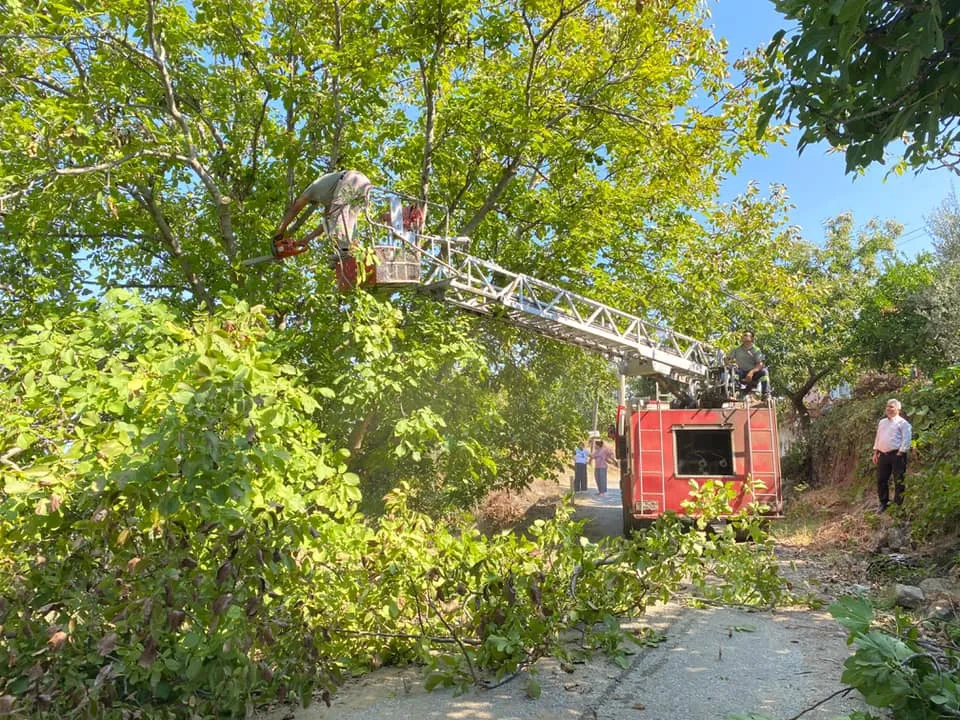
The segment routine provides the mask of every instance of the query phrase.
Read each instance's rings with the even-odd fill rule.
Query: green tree
[[[896,373],[913,365],[930,372],[942,366],[943,357],[933,341],[929,317],[929,296],[932,286],[938,279],[931,255],[921,255],[914,262],[898,258],[885,267],[874,285],[867,290],[860,304],[854,324],[852,340],[856,355],[868,366],[876,370]]]
[[[903,139],[906,145],[902,160],[896,169],[946,166],[960,173],[960,104],[955,89],[960,76],[960,1],[948,0],[920,3],[891,0],[840,0],[816,2],[801,0],[772,0],[778,11],[793,23],[790,29],[777,32],[767,52],[770,63],[764,81],[773,88],[763,97],[764,119],[795,114],[801,130],[799,149],[823,140],[845,151],[848,172],[858,171],[876,162],[884,162],[885,149]]]
[[[0,650],[6,668],[0,693],[30,717],[57,717],[67,706],[87,717],[118,717],[145,705],[158,704],[157,716],[181,716],[191,705],[198,710],[242,714],[258,692],[310,698],[314,685],[334,688],[336,666],[302,641],[312,630],[311,618],[295,595],[310,583],[320,554],[303,554],[322,530],[343,546],[360,498],[357,476],[348,474],[343,453],[309,420],[318,403],[296,380],[296,370],[278,362],[262,310],[240,304],[184,325],[163,305],[144,305],[116,290],[98,307],[49,319],[0,338],[0,575],[3,579],[0,612],[5,631]]]
[[[960,329],[955,310],[955,300],[960,288],[960,204],[955,193],[951,193],[927,219],[927,227],[934,246],[933,252],[922,254],[912,261],[899,258],[891,259],[863,297],[855,320],[853,341],[856,355],[870,367],[882,371],[897,372],[914,365],[929,374],[960,361]]]
[[[755,330],[757,344],[763,351],[770,369],[775,394],[787,396],[803,423],[810,419],[803,400],[811,390],[852,377],[856,365],[852,343],[854,321],[862,298],[882,271],[883,258],[891,258],[901,227],[896,222],[872,220],[859,229],[849,213],[827,221],[824,241],[819,245],[800,237],[796,227],[786,225],[786,197],[772,197],[758,213],[759,203],[749,203],[744,211],[730,213],[727,220],[742,228],[738,245],[741,256],[730,256],[736,263],[741,257],[747,266],[732,273],[723,304],[734,328],[724,336],[727,348],[736,345],[741,330]]]
[[[928,229],[933,239],[935,263],[935,278],[923,295],[924,313],[929,323],[929,338],[930,350],[938,353],[943,365],[960,363],[960,320],[956,311],[956,299],[960,294],[960,200],[953,190],[937,210],[927,219]]]
[[[351,462],[369,478],[417,477],[449,482],[450,461],[478,480],[455,485],[472,497],[495,475],[507,485],[551,466],[576,432],[569,412],[558,412],[556,393],[577,393],[575,367],[595,376],[597,365],[580,351],[520,338],[503,325],[437,321],[435,306],[401,294],[390,299],[404,314],[397,317],[384,300],[337,296],[322,251],[281,265],[242,266],[243,258],[264,254],[268,235],[290,199],[321,171],[355,166],[375,181],[431,201],[430,227],[472,235],[474,253],[692,331],[706,327],[699,311],[711,306],[710,283],[700,283],[696,258],[707,239],[697,220],[713,211],[719,180],[764,144],[755,135],[756,89],[731,83],[721,46],[703,24],[705,7],[693,0],[646,4],[640,13],[626,1],[523,4],[404,2],[370,4],[151,0],[139,6],[109,1],[93,13],[71,6],[15,3],[0,18],[0,95],[7,111],[0,117],[2,253],[13,262],[0,271],[0,308],[5,322],[23,323],[106,287],[135,287],[187,313],[199,304],[211,312],[224,292],[267,305],[277,326],[289,330],[284,356],[322,385],[357,396],[354,405],[322,410],[333,438],[354,451]],[[420,460],[396,454],[419,442]],[[482,339],[488,357],[482,360],[471,343]],[[531,367],[560,381],[532,378]],[[509,450],[511,437],[529,444]]]
[[[450,229],[477,237],[475,250],[510,266],[549,275],[562,266],[576,285],[603,275],[592,263],[611,242],[642,243],[641,227],[680,209],[709,207],[721,176],[762,143],[753,139],[753,89],[731,85],[719,45],[702,25],[702,6],[693,1],[651,4],[638,14],[628,5],[551,2],[537,6],[398,2],[386,5],[262,2],[241,6],[216,0],[190,6],[170,0],[151,0],[140,7],[108,2],[95,14],[60,5],[47,14],[28,4],[13,4],[0,22],[4,169],[0,190],[5,206],[4,235],[30,267],[59,278],[66,287],[136,285],[173,300],[212,305],[218,293],[237,285],[252,300],[290,301],[304,292],[303,265],[245,271],[241,259],[263,253],[270,230],[293,195],[322,170],[353,166],[380,182],[427,198],[448,210]],[[700,92],[717,102],[709,113],[693,105]]]

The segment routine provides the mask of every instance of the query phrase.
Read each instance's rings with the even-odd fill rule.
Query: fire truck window
[[[675,429],[677,457],[677,476],[727,476],[734,475],[733,464],[732,431],[728,429]]]

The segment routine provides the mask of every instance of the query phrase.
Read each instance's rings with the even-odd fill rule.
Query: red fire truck
[[[621,409],[623,435],[618,445],[621,462],[621,488],[623,500],[624,533],[628,533],[668,511],[683,512],[682,502],[689,497],[691,481],[700,482],[710,479],[732,482],[737,492],[733,504],[733,511],[755,500],[770,514],[777,517],[782,511],[779,446],[775,405],[770,401],[754,401],[749,397],[725,402],[719,407],[684,409],[670,408],[668,403],[656,400],[633,403]]]
[[[421,223],[409,224],[405,207],[416,201],[385,189],[373,188],[366,207],[367,227],[373,238],[353,252],[338,254],[333,260],[340,288],[347,291],[360,285],[389,288],[414,286],[449,304],[475,314],[494,315],[507,323],[602,354],[619,364],[620,398],[616,436],[626,533],[668,511],[683,513],[682,503],[689,495],[691,481],[721,480],[733,482],[738,490],[734,510],[755,499],[776,515],[782,508],[776,411],[773,401],[739,397],[733,373],[726,367],[723,354],[709,345],[642,317],[632,315],[551,284],[505,268],[469,254],[469,238],[427,232]],[[625,377],[642,375],[660,378],[674,390],[676,407],[659,397],[627,403]],[[251,260],[247,264],[280,259],[304,251],[305,245],[284,237],[279,243],[284,252]]]

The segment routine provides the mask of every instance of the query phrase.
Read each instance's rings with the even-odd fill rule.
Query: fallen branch
[[[848,694],[854,689],[850,687],[846,687],[835,692],[811,706],[804,709],[798,714],[786,720],[797,720],[804,715],[809,712],[824,704],[835,697]]]
[[[437,617],[453,638],[460,649],[466,661],[472,677],[474,684],[481,684],[478,677],[471,658],[462,640],[456,634],[453,629],[436,606],[431,601],[428,594],[425,593],[425,599],[429,607],[436,613]]]
[[[577,582],[579,577],[583,571],[583,565],[577,565],[572,573],[570,581],[570,589],[569,593],[571,597],[575,596]],[[616,553],[618,554],[607,556],[596,563],[596,567],[601,567],[614,564],[620,561],[622,557],[622,553]]]
[[[422,634],[394,633],[371,631],[351,630],[339,628],[329,628],[328,632],[354,636],[363,636],[401,639],[426,640],[438,643],[456,644],[463,643],[475,646],[482,644],[478,641],[472,640],[462,640],[454,636],[434,636]]]

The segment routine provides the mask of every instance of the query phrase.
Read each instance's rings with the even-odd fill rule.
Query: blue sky
[[[843,153],[827,154],[828,145],[809,146],[798,156],[795,133],[789,137],[787,146],[770,146],[768,156],[747,159],[736,176],[727,180],[724,186],[724,199],[729,199],[744,191],[749,180],[755,180],[764,190],[772,183],[784,183],[795,209],[790,213],[790,222],[802,227],[806,239],[817,242],[823,239],[822,222],[845,211],[852,212],[858,227],[873,217],[896,220],[904,224],[904,233],[898,243],[898,250],[910,257],[930,248],[930,239],[924,228],[924,219],[940,204],[960,178],[946,170],[927,170],[917,175],[910,171],[902,176],[886,177],[887,166],[874,165],[862,176],[846,175]],[[772,0],[709,0],[715,34],[728,40],[730,62],[749,50],[765,46],[776,30],[787,25],[786,20],[776,12]]]

